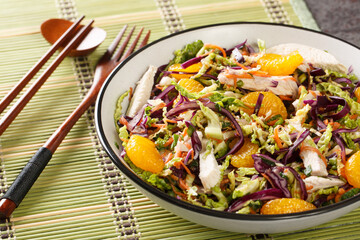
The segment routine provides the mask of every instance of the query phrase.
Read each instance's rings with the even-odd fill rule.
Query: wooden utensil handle
[[[16,207],[20,204],[23,199],[39,176],[51,158],[53,153],[48,149],[42,146],[33,156],[23,169],[7,191],[3,196],[2,199],[8,199],[15,203]]]

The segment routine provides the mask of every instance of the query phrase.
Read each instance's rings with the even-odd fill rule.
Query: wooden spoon
[[[71,50],[68,56],[74,57],[87,55],[94,51],[106,38],[106,33],[103,29],[96,27],[92,27],[89,33],[81,43],[75,49]],[[60,19],[54,18],[55,19],[50,19],[42,23],[41,28],[41,33],[46,40],[51,44],[54,44],[61,36],[73,23],[73,22],[64,19]],[[68,43],[63,43],[65,44],[60,48],[60,52],[63,48]],[[74,35],[78,32],[82,25],[80,25]]]

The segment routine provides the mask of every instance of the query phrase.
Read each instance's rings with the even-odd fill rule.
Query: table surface
[[[50,45],[43,39],[39,31],[40,23],[49,18],[63,18],[73,20],[84,14],[87,20],[95,18],[95,25],[105,29],[107,33],[107,40],[89,57],[66,58],[16,119],[0,138],[0,195],[4,193],[29,159],[78,104],[91,84],[95,63],[118,32],[126,23],[132,26],[142,26],[152,31],[150,42],[174,32],[202,25],[232,21],[250,21],[275,22],[305,27],[337,34],[340,29],[346,31],[339,36],[359,45],[358,34],[351,34],[359,29],[359,17],[346,20],[338,11],[336,24],[329,24],[330,5],[325,9],[317,5],[318,0],[217,0],[152,0],[102,0],[39,0],[35,1],[21,0],[2,0],[0,12],[0,96],[4,96],[12,87],[45,52]],[[359,238],[358,230],[360,226],[360,210],[358,209],[340,218],[319,226],[295,232],[266,235],[254,235],[226,232],[201,226],[182,219],[156,205],[135,189],[112,163],[102,148],[95,133],[93,105],[77,123],[60,146],[42,174],[19,207],[8,220],[0,222],[0,239],[175,239],[305,239],[309,238],[326,239],[352,239]],[[345,5],[359,9],[359,1],[333,1],[344,3],[338,9],[345,9]],[[347,21],[339,28],[333,28],[343,21]],[[325,0],[320,4],[327,5]],[[309,9],[314,11],[314,17]]]

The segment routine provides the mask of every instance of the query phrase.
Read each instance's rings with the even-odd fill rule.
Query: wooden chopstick
[[[65,42],[70,40],[71,36],[73,36],[75,32],[77,27],[84,18],[85,16],[83,15],[67,29],[64,33],[52,46],[39,60],[23,77],[5,97],[1,100],[0,105],[0,114],[1,114],[20,92],[29,82],[43,66],[50,58]]]
[[[40,88],[47,79],[72,49],[80,43],[91,30],[91,26],[94,21],[95,20],[91,20],[88,24],[81,29],[76,35],[66,46],[51,64],[18,100],[5,115],[1,118],[0,123],[0,136],[16,117],[19,113],[25,106]]]

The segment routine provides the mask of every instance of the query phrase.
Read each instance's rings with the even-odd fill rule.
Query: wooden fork
[[[10,187],[0,200],[0,218],[8,218],[19,205],[43,170],[60,144],[77,121],[82,115],[95,101],[99,91],[105,80],[112,70],[134,51],[143,31],[142,27],[134,40],[126,52],[124,51],[130,40],[135,28],[133,27],[123,43],[117,51],[116,49],[125,33],[127,26],[125,26],[119,33],[108,48],[104,55],[101,58],[96,66],[93,83],[87,94],[79,105],[51,136],[47,141],[35,154],[26,165]],[[150,32],[149,30],[138,48],[140,48],[146,45],[150,36]]]

